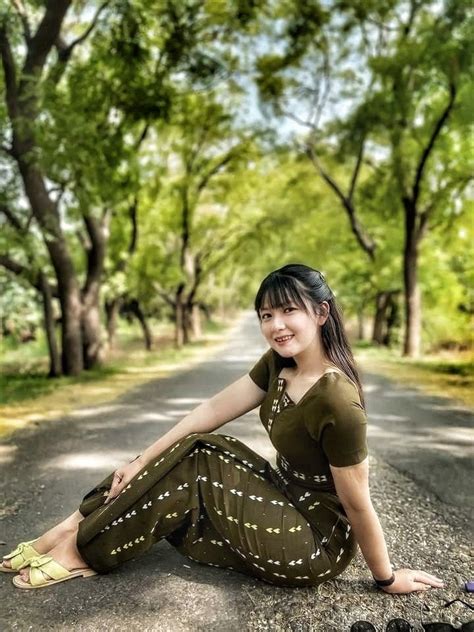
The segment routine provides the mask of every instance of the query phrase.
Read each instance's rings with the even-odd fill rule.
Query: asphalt
[[[148,554],[107,575],[72,581],[39,591],[20,591],[11,585],[11,575],[0,576],[0,630],[170,630],[310,630],[314,632],[343,632],[357,617],[383,622],[390,613],[414,617],[420,606],[418,594],[394,597],[374,591],[361,556],[340,578],[315,589],[280,589],[235,572],[198,565],[177,553],[166,541],[161,541]],[[202,363],[164,379],[153,380],[124,394],[109,404],[93,408],[82,407],[67,417],[21,430],[0,444],[0,551],[4,554],[20,541],[34,538],[75,510],[84,494],[118,465],[136,456],[195,406],[247,371],[266,348],[253,314],[247,313],[229,333],[227,343]],[[423,568],[435,574],[444,572],[451,582],[447,591],[437,591],[430,604],[435,613],[442,598],[467,597],[460,586],[471,575],[473,561],[468,551],[469,511],[472,501],[469,479],[472,475],[472,412],[445,398],[428,396],[414,387],[409,389],[383,377],[366,372],[363,377],[369,416],[369,445],[371,456],[371,491],[395,564],[424,564]],[[274,450],[255,411],[225,425],[225,432],[236,436],[274,464]],[[460,622],[467,620],[462,608],[448,620]]]

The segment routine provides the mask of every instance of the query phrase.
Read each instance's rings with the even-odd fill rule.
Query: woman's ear
[[[330,307],[328,302],[327,301],[323,301],[320,305],[320,313],[318,319],[318,323],[320,326],[324,325],[328,318],[330,313]]]

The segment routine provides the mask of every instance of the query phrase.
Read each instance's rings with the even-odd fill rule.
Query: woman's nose
[[[272,320],[272,330],[277,331],[281,330],[285,328],[285,325],[284,318],[280,316],[277,315],[276,314]]]

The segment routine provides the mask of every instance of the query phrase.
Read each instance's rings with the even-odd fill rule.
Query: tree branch
[[[364,151],[365,147],[365,135],[361,141],[357,157],[356,163],[352,177],[348,197],[349,201],[352,202],[354,192],[357,180],[360,170],[363,158]]]
[[[456,94],[456,86],[451,82],[449,88],[450,96],[447,104],[436,123],[428,142],[421,156],[416,173],[412,190],[412,199],[415,205],[416,205],[420,192],[420,189],[424,171],[427,161],[434,147],[436,141],[443,127],[447,120],[455,102]]]
[[[31,38],[31,32],[28,15],[22,0],[12,0],[12,3],[17,12],[20,17],[22,23],[25,42],[27,46]]]
[[[30,269],[14,260],[12,258],[5,254],[0,253],[0,265],[10,272],[20,277],[32,285],[36,289],[41,292],[42,288],[41,276],[43,273]],[[57,287],[51,287],[51,295],[57,299],[58,295]]]
[[[22,276],[27,279],[26,271],[27,272],[26,267],[10,258],[9,256],[0,253],[0,265],[8,270],[18,276]]]
[[[154,291],[170,306],[170,307],[174,309],[176,305],[175,301],[169,297],[167,293],[163,291],[159,285],[155,282],[153,284]]]
[[[37,30],[35,34],[30,40],[24,65],[23,71],[25,75],[39,75],[42,71],[48,55],[55,42],[57,41],[64,18],[72,0],[48,0],[45,12]]]
[[[106,0],[97,10],[85,32],[75,40],[69,44],[66,43],[59,33],[55,41],[55,45],[58,53],[58,62],[51,70],[49,77],[49,79],[52,83],[57,84],[63,75],[69,61],[76,46],[82,44],[87,39],[94,29],[103,10],[110,4],[110,0]]]
[[[100,15],[110,3],[110,0],[105,0],[98,8],[89,26],[84,33],[71,43],[68,47],[70,51],[69,56],[70,54],[76,46],[82,43],[87,39],[94,29],[97,24]]]
[[[199,182],[196,190],[197,192],[197,197],[199,197],[199,193],[207,186],[212,177],[213,177],[236,156],[236,151],[239,146],[235,146],[214,165],[203,177]]]
[[[323,168],[312,145],[308,144],[306,147],[306,153],[321,176],[340,200],[349,218],[352,231],[360,245],[373,262],[375,258],[375,254],[376,244],[366,233],[363,229],[356,215],[356,211],[350,197],[346,197],[337,183]]]
[[[4,203],[0,203],[0,212],[4,214],[8,221],[18,232],[22,233],[24,232],[24,228],[21,223],[10,208]]]
[[[18,109],[17,90],[16,67],[6,29],[6,25],[4,22],[0,27],[0,52],[1,56],[5,82],[6,96],[6,102],[10,118],[13,119],[17,117]]]

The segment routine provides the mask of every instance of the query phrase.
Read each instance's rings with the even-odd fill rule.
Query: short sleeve
[[[357,389],[354,384],[344,378],[339,376],[336,380],[327,385],[322,404],[324,419],[320,425],[318,434],[321,447],[331,465],[338,467],[356,465],[365,459],[368,453],[367,438],[367,418],[365,410],[360,403]]]
[[[272,349],[270,349],[265,352],[254,366],[250,369],[249,374],[250,378],[264,391],[268,391],[272,371],[273,359]]]

